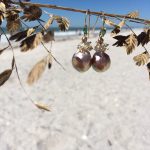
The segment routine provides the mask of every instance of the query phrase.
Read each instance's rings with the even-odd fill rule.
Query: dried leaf
[[[1,26],[3,19],[4,21],[4,14],[6,10],[6,7],[4,3],[2,2],[0,2],[0,24]]]
[[[43,37],[43,41],[46,43],[51,42],[49,41],[54,41],[54,31],[48,31]]]
[[[42,42],[43,38],[43,36],[41,32],[40,32],[36,34],[34,34],[32,35],[23,40],[20,45],[22,53],[23,52],[25,52],[31,49],[31,50],[35,48]]]
[[[3,2],[5,4],[6,8],[10,7],[10,4],[13,2],[10,0],[1,0],[1,2]]]
[[[138,18],[139,16],[139,12],[137,11],[135,11],[130,13],[126,16],[133,18]]]
[[[112,45],[114,46],[117,45],[115,46],[120,47],[125,46],[128,56],[131,52],[132,54],[132,52],[135,48],[136,47],[138,42],[136,36],[133,34],[126,36],[119,35],[119,36],[112,37],[114,38],[118,41]]]
[[[35,106],[40,109],[46,111],[51,111],[47,105],[37,102],[34,102]]]
[[[121,29],[120,31],[120,27],[115,27],[111,33],[111,35],[112,37],[118,35],[116,34],[120,33]]]
[[[44,29],[47,30],[53,22],[54,18],[52,17],[51,16],[44,26]]]
[[[19,16],[18,14],[16,15],[14,15],[9,18],[7,18],[7,31],[12,34],[17,31],[20,30],[21,26],[21,23],[19,19],[18,20]]]
[[[0,2],[0,10],[1,12],[5,12],[6,11],[6,7],[4,3],[2,2]]]
[[[21,25],[20,21],[18,20],[14,21],[8,21],[7,24],[7,31],[12,34],[20,29]]]
[[[125,19],[123,19],[118,25],[118,27],[122,28],[125,24]]]
[[[124,41],[126,42],[125,45],[126,51],[128,55],[131,54],[137,45],[138,42],[136,36],[133,34],[129,35],[129,37]]]
[[[48,63],[48,69],[51,69],[52,65],[51,63]]]
[[[48,64],[50,60],[50,56],[49,55],[45,57],[37,63],[36,63],[30,72],[27,79],[27,83],[30,85],[31,85],[37,81],[38,81],[40,77],[41,77],[45,70],[47,65]]]
[[[112,45],[114,46],[121,47],[125,45],[126,44],[126,40],[129,36],[130,35],[126,36],[119,35],[114,37],[112,37],[118,41]]]
[[[16,11],[12,10],[11,12],[11,10],[7,10],[6,14],[7,26],[7,31],[11,33],[11,34],[17,31],[21,28],[21,23],[19,17],[19,13],[16,9]]]
[[[150,29],[148,29],[140,33],[137,37],[138,42],[138,46],[141,44],[143,46],[149,42],[150,40]]]
[[[12,73],[12,69],[8,69],[4,71],[0,74],[0,86],[2,86],[10,77]]]
[[[31,28],[30,28],[24,31],[19,32],[13,35],[8,39],[18,41],[24,40],[23,39],[28,37],[34,33],[36,28],[38,28],[38,26],[35,27]]]
[[[149,61],[150,55],[146,50],[144,53],[143,51],[143,53],[138,55],[133,58],[133,60],[137,63],[135,64],[139,66],[144,65]]]
[[[70,24],[68,19],[65,17],[57,16],[53,16],[54,20],[56,20],[61,31],[65,31],[69,29],[69,24]]]
[[[24,15],[20,18],[23,19],[26,21],[33,21],[37,20],[41,17],[42,13],[42,12],[41,8],[40,8],[36,6],[28,6],[30,7],[25,7],[24,11]]]
[[[10,8],[6,10],[5,15],[7,19],[12,20],[13,20],[19,17],[19,13],[21,12],[21,9],[15,8]]]
[[[116,27],[116,24],[113,22],[105,18],[104,21],[106,25],[107,23],[107,25]]]
[[[123,19],[113,30],[111,33],[111,36],[116,36],[119,32],[120,34],[121,29],[125,24],[125,19]]]
[[[4,19],[4,13],[0,12],[0,25],[1,25]]]
[[[53,58],[51,52],[47,57],[48,69],[51,69],[52,65],[52,62]]]
[[[147,65],[147,69],[149,74],[149,81],[150,79],[150,61]]]
[[[8,48],[10,47],[8,46],[0,50],[0,55]]]

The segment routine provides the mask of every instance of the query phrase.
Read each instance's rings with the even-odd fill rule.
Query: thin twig
[[[105,16],[112,17],[114,18],[115,17],[130,19],[127,21],[135,22],[135,23],[150,24],[150,20],[148,20],[141,18],[133,18],[129,16],[125,15],[116,14],[112,14],[101,12],[92,11],[88,11],[88,13],[92,15],[96,15],[103,16],[105,13]],[[21,2],[25,5],[30,6],[34,6],[46,8],[56,9],[69,11],[82,13],[86,14],[87,12],[87,10],[82,10],[68,7],[64,7],[55,5],[45,4],[36,3],[26,2]],[[13,2],[14,4],[18,4],[18,5],[21,3],[17,2]]]
[[[1,29],[9,44],[11,48],[13,56],[15,68],[17,75],[17,77],[21,87],[28,98],[35,106],[35,104],[34,102],[27,93],[24,87],[20,78],[19,71],[18,73],[18,68],[16,62],[15,55],[13,47],[6,34],[5,35],[5,31],[0,27],[0,29]]]
[[[66,70],[63,66],[52,54],[47,48],[42,41],[41,43],[47,52],[50,53],[53,58],[56,62],[56,64],[57,62],[59,66],[60,65],[65,72]]]

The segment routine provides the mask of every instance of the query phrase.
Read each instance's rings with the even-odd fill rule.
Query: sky
[[[103,11],[108,13],[119,14],[127,14],[130,12],[135,11],[139,11],[140,15],[141,18],[150,19],[150,0],[31,0],[31,2],[39,3],[50,4],[61,6],[70,7],[79,9],[83,9],[85,10],[89,9],[92,11]],[[47,9],[44,8],[44,10],[49,11],[47,12],[51,13],[67,17],[70,20],[71,24],[72,27],[81,26],[83,26],[84,22],[85,15],[80,13],[70,12],[61,10],[57,10]],[[91,17],[91,18],[93,24],[96,19],[95,17]],[[46,18],[49,16],[45,15],[43,17],[44,19],[48,19]]]

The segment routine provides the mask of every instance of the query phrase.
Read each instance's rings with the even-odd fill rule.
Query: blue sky
[[[150,10],[149,12],[150,6],[150,0],[30,0],[33,2],[49,4],[51,4],[68,7],[72,7],[80,9],[85,9],[83,10],[89,9],[95,11],[102,11],[110,13],[126,14],[132,11],[136,11],[135,10],[140,12],[140,17],[148,19],[150,19]],[[48,12],[68,17],[71,22],[71,26],[82,26],[84,22],[84,14],[71,12],[66,11],[58,10],[47,9]],[[94,23],[94,20],[97,18],[92,18],[92,22]],[[44,16],[43,16],[45,20],[47,18],[45,14]]]

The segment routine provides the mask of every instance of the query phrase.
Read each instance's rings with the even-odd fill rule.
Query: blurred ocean
[[[52,30],[53,30],[55,35],[55,38],[58,39],[65,39],[63,38],[67,39],[74,38],[74,37],[83,35],[83,28],[81,27],[70,27],[69,30],[64,32],[59,30],[58,28],[53,27],[49,29]],[[99,28],[92,29],[91,27],[90,31],[90,35],[95,36],[97,36],[99,32]],[[5,35],[2,34],[2,32],[0,32],[1,36],[0,37],[1,42],[5,43],[6,41],[7,43],[7,40],[5,36]],[[10,35],[7,31],[6,28],[3,28],[3,29],[5,32],[8,38],[10,37]],[[111,32],[112,28],[107,28],[107,32]],[[127,29],[128,28],[124,28],[125,32]],[[138,29],[136,28],[135,28],[133,29]],[[22,30],[23,32],[23,29]],[[40,29],[39,30],[40,32]]]
[[[58,28],[52,28],[49,30],[53,30],[55,35],[55,38],[60,39],[61,38],[65,38],[79,36],[83,35],[83,28],[79,27],[75,27],[71,28],[67,31],[63,32],[58,30]],[[2,43],[3,41],[4,43],[8,41],[7,40],[4,34],[2,34],[0,38]],[[96,30],[92,30],[91,28],[90,33],[92,34],[96,34],[96,36],[99,32],[98,28],[94,29]],[[5,32],[8,38],[10,37],[10,35],[7,31],[6,28],[3,28],[3,29]]]

